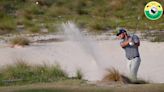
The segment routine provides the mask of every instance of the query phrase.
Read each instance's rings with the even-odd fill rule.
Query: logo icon
[[[145,7],[144,12],[147,18],[151,20],[155,20],[159,19],[162,15],[163,13],[163,9],[161,4],[155,1],[152,1],[148,3]]]

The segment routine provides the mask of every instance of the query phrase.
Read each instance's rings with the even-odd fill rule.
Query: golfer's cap
[[[118,36],[122,33],[126,33],[126,30],[124,29],[119,29],[116,35],[117,36]]]

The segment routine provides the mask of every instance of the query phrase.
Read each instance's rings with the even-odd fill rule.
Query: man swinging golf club
[[[140,41],[138,36],[134,35],[131,36],[127,34],[126,30],[124,29],[119,29],[117,35],[118,38],[123,40],[120,42],[120,46],[125,50],[126,56],[128,63],[127,62],[129,76],[132,81],[137,81],[137,74],[140,64],[141,61],[139,52],[138,48],[140,45]]]

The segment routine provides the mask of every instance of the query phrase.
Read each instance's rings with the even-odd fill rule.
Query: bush
[[[146,84],[150,82],[140,79],[138,79],[135,81],[132,80],[126,76],[119,73],[119,71],[114,68],[109,69],[107,70],[107,74],[105,76],[102,81],[111,83],[112,82],[117,82],[127,84]]]
[[[53,17],[54,17],[64,16],[69,15],[73,13],[66,7],[59,7],[53,6],[47,10],[46,15]]]
[[[34,3],[31,3],[29,8],[29,4],[27,4],[27,6],[24,10],[25,13],[28,14],[39,15],[44,13],[43,9],[39,6]]]
[[[29,45],[30,41],[26,38],[22,37],[16,37],[12,39],[11,38],[10,43],[13,45],[18,45],[22,46]]]
[[[37,33],[40,32],[40,28],[39,23],[33,21],[27,20],[29,19],[24,19],[23,22],[24,26],[25,24],[25,29],[29,32],[33,33]]]
[[[22,18],[29,20],[29,22],[36,21],[32,23],[27,23],[27,25],[33,24],[37,25],[40,23],[60,23],[64,21],[69,20],[76,19],[82,27],[89,28],[94,31],[103,32],[104,30],[113,29],[117,26],[125,27],[129,29],[137,29],[141,30],[146,29],[155,30],[153,29],[163,30],[164,26],[163,23],[164,19],[163,15],[159,20],[153,21],[148,20],[145,16],[143,11],[140,10],[144,8],[145,4],[149,1],[141,0],[131,0],[127,2],[125,1],[127,0],[72,0],[20,0],[0,0],[0,20],[0,34],[12,32],[11,31],[11,30],[15,30],[17,25],[16,26],[16,21],[21,19]],[[1,16],[10,16],[9,20],[8,18],[3,20],[1,20],[4,18]],[[89,16],[89,18],[85,19],[84,20],[83,16]],[[160,4],[164,4],[164,2],[158,0]],[[36,29],[35,27],[32,31],[36,32],[37,27]],[[23,24],[21,20],[18,24]],[[28,26],[29,28],[32,26]],[[38,2],[38,4],[35,3]],[[116,21],[119,20],[118,22]],[[26,28],[26,23],[25,26]]]
[[[106,70],[108,71],[108,72],[103,79],[103,80],[108,81],[121,81],[121,75],[118,70],[117,70],[113,68],[111,69]]]
[[[58,1],[59,0],[30,0],[35,3],[36,2],[38,2],[39,5],[44,6],[50,6],[54,3]]]
[[[28,74],[27,72],[31,70],[29,70],[30,68],[30,67],[27,63],[26,64],[24,60],[20,59],[19,60],[18,59],[14,65],[7,65],[4,70],[3,68],[1,71],[1,78],[3,76],[5,82],[6,79],[6,83],[8,79],[8,83],[10,81],[18,80],[17,79],[23,80],[27,75],[28,77],[27,73]]]
[[[102,32],[107,30],[111,28],[111,24],[114,25],[112,24],[113,22],[109,20],[104,20],[104,18],[100,18],[100,19],[95,20],[97,19],[90,21],[92,22],[89,22],[88,26],[90,30],[92,30],[94,32]]]
[[[48,32],[57,32],[58,30],[57,29],[57,25],[56,25],[53,23],[47,23],[46,25],[45,23],[45,28],[47,28]]]
[[[27,31],[32,33],[36,33],[40,32],[40,27],[39,27],[35,25],[33,27],[27,28]]]
[[[57,65],[53,66],[40,65],[36,65],[38,66],[35,66],[33,70],[35,78],[34,76],[33,78],[35,79],[32,81],[41,82],[50,82],[60,80],[66,79],[67,78],[67,74],[60,68],[61,67]]]
[[[81,70],[78,69],[76,72],[76,78],[81,80],[83,78],[83,74],[82,74]]]
[[[0,20],[1,21],[0,24],[0,34],[3,34],[11,32],[15,30],[16,28],[16,23],[12,17],[7,16],[3,16]]]
[[[50,66],[44,65],[39,65],[33,66],[26,63],[27,61],[21,59],[17,59],[15,64],[9,65],[2,69],[1,68],[0,79],[0,85],[4,85],[21,84],[29,83],[42,82],[51,82],[55,81],[68,79],[67,74],[61,69],[59,65]]]

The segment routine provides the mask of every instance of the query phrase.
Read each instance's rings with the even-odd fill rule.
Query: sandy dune
[[[105,68],[109,68],[114,67],[120,71],[121,73],[125,74],[127,73],[126,68],[126,58],[125,58],[123,49],[119,46],[119,41],[117,40],[103,40],[99,41],[96,41],[97,47],[98,45],[98,50],[93,53],[98,53],[95,55],[93,55],[77,43],[76,44],[72,41],[55,42],[49,43],[35,43],[28,47],[20,48],[11,48],[1,45],[0,52],[0,59],[1,61],[0,66],[2,67],[6,65],[6,64],[10,64],[14,63],[16,59],[23,59],[27,61],[28,63],[33,64],[41,64],[45,63],[49,65],[56,64],[56,63],[61,65],[61,66],[70,76],[74,76],[77,69],[81,69],[84,74],[84,78],[91,81],[98,80],[99,80],[103,77]],[[164,83],[164,66],[164,61],[163,63],[164,57],[164,43],[153,43],[145,41],[141,42],[140,50],[142,62],[139,71],[139,77],[152,82],[159,83]]]

